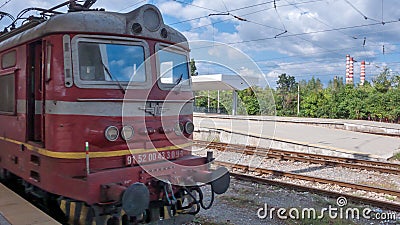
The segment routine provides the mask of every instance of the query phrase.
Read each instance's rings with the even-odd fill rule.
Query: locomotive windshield
[[[158,57],[159,67],[159,72],[160,80],[162,84],[171,85],[177,85],[183,83],[189,79],[188,62],[187,55],[183,52],[175,51],[164,49],[160,49],[157,53]]]
[[[145,58],[143,46],[136,46],[130,45],[101,43],[85,42],[79,42],[78,46],[79,68],[80,79],[84,81],[123,82],[127,82],[131,81],[136,82],[146,82],[146,75],[144,66],[140,66],[144,63]]]

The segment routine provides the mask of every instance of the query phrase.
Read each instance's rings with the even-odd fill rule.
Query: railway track
[[[220,151],[226,151],[244,154],[249,155],[253,155],[270,158],[275,158],[283,160],[299,161],[302,162],[312,163],[330,166],[346,167],[347,168],[374,171],[393,174],[400,175],[400,164],[377,161],[366,160],[360,159],[339,157],[308,153],[291,151],[273,149],[259,148],[248,146],[232,144],[213,142],[199,141],[195,141],[196,145],[213,149]]]
[[[392,202],[363,197],[321,189],[313,187],[272,179],[274,177],[286,177],[291,179],[307,181],[318,183],[333,185],[350,188],[354,190],[361,190],[369,192],[381,193],[390,195],[400,197],[400,191],[381,188],[364,185],[349,183],[340,181],[308,176],[299,174],[268,169],[251,167],[246,165],[217,161],[213,164],[227,167],[230,171],[232,176],[238,179],[247,180],[255,182],[291,188],[297,190],[302,190],[314,193],[321,194],[333,197],[338,197],[342,196],[354,202],[358,202],[375,206],[382,208],[396,211],[400,211],[400,204]],[[271,178],[264,177],[269,175]]]

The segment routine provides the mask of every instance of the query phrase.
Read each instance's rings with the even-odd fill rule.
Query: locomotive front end
[[[68,184],[74,188],[52,186],[59,198],[60,207],[68,217],[70,223],[83,223],[91,221],[101,224],[112,222],[125,224],[148,223],[153,222],[179,224],[190,221],[201,208],[206,209],[210,208],[215,194],[222,194],[228,189],[230,180],[228,171],[223,167],[211,171],[212,155],[201,157],[192,154],[191,149],[194,127],[193,122],[193,96],[189,71],[189,48],[186,38],[179,32],[164,24],[159,10],[154,5],[145,5],[133,11],[125,14],[97,11],[83,11],[57,16],[48,21],[48,28],[61,23],[65,25],[64,29],[76,31],[62,35],[63,59],[64,63],[63,76],[58,83],[64,87],[48,94],[55,100],[46,105],[51,113],[47,122],[52,124],[54,132],[48,134],[48,140],[64,140],[49,143],[49,147],[60,150],[68,149],[70,157],[58,162],[59,167]],[[212,201],[205,204],[202,186],[208,186]],[[85,21],[85,23],[64,23],[68,20]]]

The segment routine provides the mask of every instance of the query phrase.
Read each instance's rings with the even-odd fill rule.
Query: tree
[[[190,67],[190,75],[192,76],[196,76],[198,75],[197,68],[195,64],[195,62],[193,58],[192,58],[189,63]]]
[[[391,79],[391,75],[390,70],[388,67],[384,67],[383,71],[374,79],[373,78],[373,82],[375,89],[381,92],[387,92],[391,86],[392,84]]]
[[[278,78],[279,78],[277,82],[277,90],[283,93],[293,92],[295,89],[297,92],[297,85],[294,77],[286,75],[286,73],[282,73]]]
[[[400,75],[397,73],[393,75],[391,79],[392,87],[396,89],[400,89]]]
[[[257,98],[254,92],[252,87],[250,87],[241,91],[238,91],[238,95],[243,103],[246,110],[246,113],[244,114],[251,115],[259,115],[260,113],[260,106]]]
[[[297,96],[297,88],[298,84],[297,84],[295,79],[293,76],[289,76],[284,73],[279,76],[279,78],[277,82],[277,86],[275,102],[276,102],[277,114],[281,116],[293,116],[297,114],[297,108],[296,110],[297,100],[296,102]]]
[[[300,115],[310,117],[329,117],[330,114],[328,108],[325,106],[329,105],[330,93],[324,90],[322,82],[318,79],[313,78],[308,81],[302,80],[300,83],[300,94],[301,98],[300,111]]]
[[[330,89],[330,90],[338,92],[339,91],[343,88],[345,87],[343,80],[343,77],[335,77],[334,79],[329,81],[328,85],[328,89]]]

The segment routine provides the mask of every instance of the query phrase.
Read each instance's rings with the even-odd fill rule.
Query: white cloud
[[[276,13],[273,3],[263,4],[266,0],[246,0],[224,1],[231,14],[248,20],[248,22],[238,20],[230,16],[207,16],[211,13],[225,12],[226,8],[221,0],[212,1],[206,0],[194,0],[185,4],[173,1],[161,0],[150,1],[159,7],[164,16],[173,17],[180,21],[201,17],[203,18],[189,21],[184,25],[191,27],[183,32],[189,40],[212,40],[225,43],[239,43],[232,45],[260,61],[265,60],[273,61],[267,66],[267,62],[258,62],[269,78],[284,72],[291,74],[301,76],[305,74],[344,75],[345,63],[345,55],[350,54],[358,61],[364,60],[371,63],[367,67],[367,72],[374,73],[382,69],[372,65],[381,65],[385,62],[395,71],[400,71],[400,65],[394,63],[398,57],[398,41],[400,37],[398,30],[399,23],[387,23],[383,25],[379,23],[382,18],[386,21],[399,20],[400,0],[383,0],[383,16],[382,12],[382,1],[351,0],[351,3],[370,19],[366,20],[344,0],[323,0],[306,3],[302,0],[284,0],[276,1],[277,7]],[[48,8],[63,2],[65,0],[49,1],[41,1],[35,0],[19,1],[13,0],[0,10],[8,12],[15,16],[21,9],[28,7],[39,7]],[[117,11],[121,10],[128,11],[146,2],[137,1],[130,4],[122,0],[111,1],[99,0],[93,7]],[[234,62],[235,55],[228,52],[214,52]],[[274,39],[277,34],[283,32],[285,26],[288,32]],[[0,26],[9,23],[6,18],[0,21]],[[323,66],[319,66],[321,59],[325,61]],[[339,29],[337,28],[354,27],[353,29]],[[335,30],[328,32],[318,32],[324,30]],[[366,26],[373,23],[379,24],[374,26]],[[257,39],[264,39],[259,41],[248,41]],[[385,55],[383,55],[383,44],[385,48]],[[311,33],[306,35],[298,35],[303,33]],[[66,6],[62,10],[67,11]],[[228,19],[232,20],[222,22]]]
[[[122,60],[112,60],[110,63],[110,65],[115,66],[123,66],[125,63],[125,61],[121,59]]]
[[[278,78],[281,73],[277,71],[271,71],[265,75],[269,78]]]

